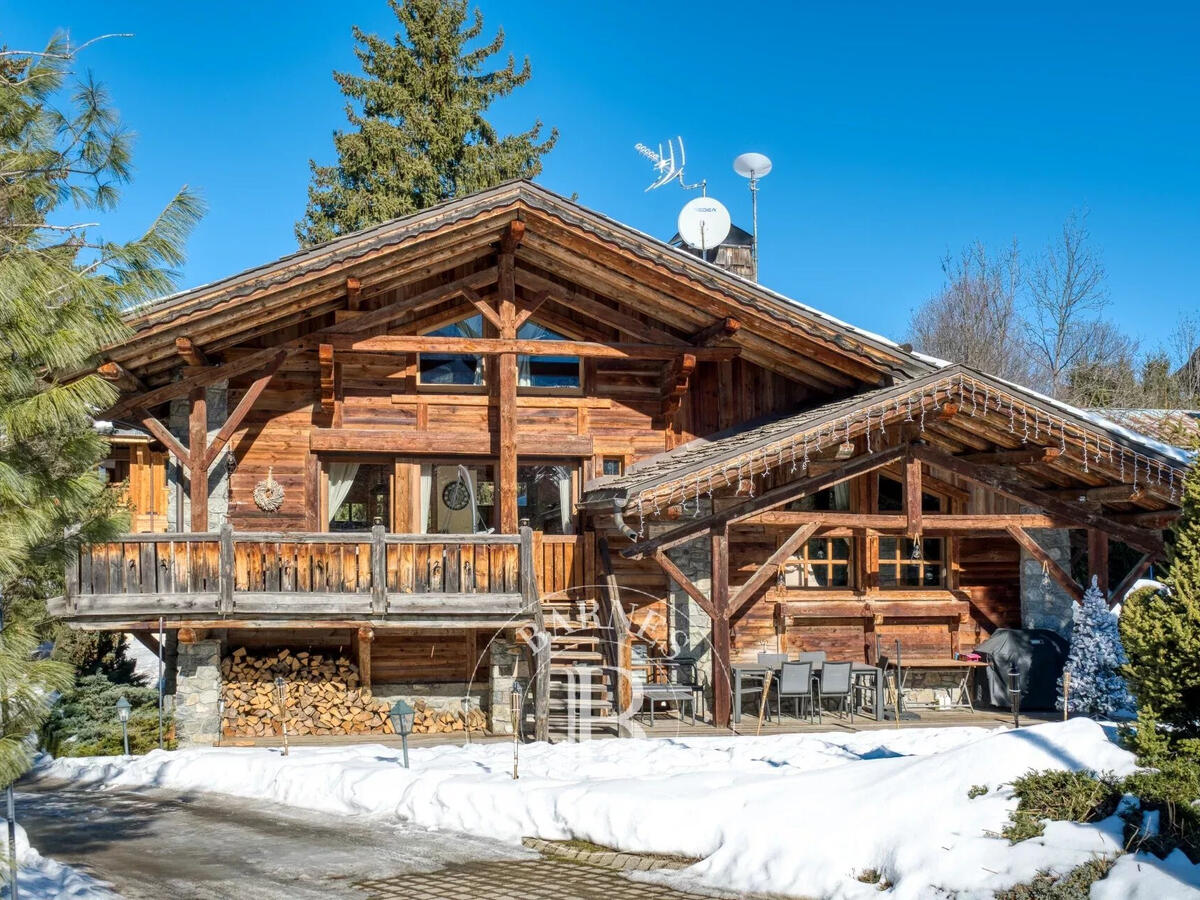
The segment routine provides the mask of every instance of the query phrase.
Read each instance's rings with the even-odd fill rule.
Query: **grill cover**
[[[975,703],[985,705],[1011,707],[1008,689],[1008,673],[1014,664],[1020,675],[1022,709],[1039,710],[1055,709],[1057,695],[1057,684],[1065,665],[1069,649],[1068,641],[1054,631],[1043,629],[999,629],[974,649],[990,664],[986,669],[987,678],[975,678]]]

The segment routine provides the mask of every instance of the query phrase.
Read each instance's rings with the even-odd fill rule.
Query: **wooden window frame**
[[[333,533],[331,525],[331,517],[334,511],[329,509],[328,463],[357,463],[361,465],[378,466],[386,470],[387,476],[388,521],[383,524],[389,533],[395,533],[397,520],[396,497],[396,475],[395,458],[388,454],[362,454],[346,455],[325,453],[318,455],[319,487],[319,522],[323,524],[323,533]],[[348,534],[361,533],[365,532],[337,532]]]
[[[909,540],[905,535],[880,534],[875,538],[871,554],[867,561],[871,571],[871,578],[879,593],[898,591],[918,591],[943,592],[950,588],[953,563],[951,555],[955,543],[950,538],[943,536],[931,537],[919,535],[920,547],[924,548],[927,540],[940,541],[941,550],[940,559],[930,561],[922,550],[917,560],[905,555],[905,542]],[[900,485],[901,491],[901,509],[904,505],[906,486],[903,479],[889,472],[878,472],[869,477],[874,478],[874,511],[879,514],[880,480],[885,478]],[[956,497],[923,481],[922,494],[938,498],[940,513],[954,510]],[[918,582],[914,584],[902,581],[902,573],[905,567],[919,566]],[[882,541],[896,539],[897,556],[884,558],[882,554]],[[940,576],[936,584],[926,584],[924,580],[925,570],[936,565],[940,568]],[[895,583],[883,585],[881,575],[885,567],[894,568],[896,573]]]
[[[799,551],[786,561],[785,567],[795,563],[799,564],[802,574],[808,568],[823,568],[826,574],[827,584],[815,584],[786,585],[787,590],[806,592],[815,591],[850,591],[854,589],[854,560],[856,551],[855,540],[852,536],[816,536],[806,541]],[[846,585],[832,585],[833,566],[844,566],[846,570]],[[828,556],[823,559],[815,558],[810,555],[812,545],[819,542],[825,545]],[[843,540],[847,549],[844,558],[835,557],[832,552],[834,541]]]

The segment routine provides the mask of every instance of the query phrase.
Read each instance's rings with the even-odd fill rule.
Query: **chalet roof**
[[[645,497],[666,498],[689,485],[707,487],[710,477],[722,484],[741,478],[742,466],[756,455],[767,463],[790,463],[799,441],[824,435],[824,445],[840,442],[844,424],[847,433],[861,433],[865,421],[867,431],[913,415],[912,397],[931,397],[934,404],[952,402],[956,394],[966,399],[972,418],[980,402],[1006,402],[1005,411],[1016,405],[1042,416],[1043,439],[1056,436],[1062,424],[1077,433],[1089,435],[1096,454],[1103,447],[1123,447],[1145,466],[1160,464],[1180,472],[1190,464],[1194,455],[1089,411],[1081,410],[960,364],[952,364],[924,376],[866,392],[792,414],[756,421],[704,438],[700,438],[632,465],[623,475],[599,477],[587,483],[583,503],[588,506],[627,505]]]
[[[1190,449],[1200,445],[1200,410],[1171,409],[1097,408],[1095,412],[1116,423],[1170,445],[1184,449]]]
[[[777,329],[828,343],[833,352],[855,359],[880,373],[880,381],[924,375],[934,368],[930,360],[879,335],[858,328],[719,267],[528,181],[513,181],[299,251],[220,280],[138,305],[125,316],[134,333],[129,340],[108,349],[105,356],[139,375],[146,364],[160,377],[164,366],[175,365],[172,341],[185,336],[203,346],[210,338],[223,346],[231,344],[239,331],[262,334],[275,316],[283,325],[317,309],[317,295],[327,311],[339,287],[344,304],[346,277],[357,276],[356,267],[389,253],[415,246],[429,236],[465,231],[490,214],[506,212],[508,219],[538,217],[579,230],[621,253],[688,281],[692,287],[729,298],[763,318],[762,325],[743,324],[750,332]],[[294,304],[281,305],[270,298],[285,291],[304,291]],[[254,318],[244,315],[252,307],[256,314]]]

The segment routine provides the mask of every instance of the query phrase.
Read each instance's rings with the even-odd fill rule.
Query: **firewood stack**
[[[250,656],[244,647],[222,660],[222,696],[226,704],[221,729],[224,737],[265,737],[281,735],[277,690],[273,680],[281,675],[287,683],[287,726],[289,735],[393,734],[388,703],[373,698],[369,690],[360,686],[358,668],[342,656],[284,649],[265,656]],[[475,706],[464,712],[434,708],[422,700],[414,701],[414,733],[429,734],[486,730],[486,716]]]
[[[243,647],[222,661],[223,693],[225,708],[222,732],[224,736],[273,736],[281,733],[277,691],[273,680],[281,675],[287,683],[287,729],[291,735],[394,734],[388,715],[389,705],[372,697],[369,690],[360,687],[357,667],[343,657],[303,651],[295,653],[285,648],[267,656],[251,657]]]

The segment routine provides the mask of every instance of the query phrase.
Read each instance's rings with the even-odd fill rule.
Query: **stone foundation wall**
[[[712,622],[707,613],[684,591],[671,580],[668,601],[668,631],[670,644],[669,651],[677,656],[690,657],[697,659],[697,678],[704,686],[706,704],[711,710],[713,701],[712,688],[712,654],[711,650]],[[699,538],[666,551],[668,556],[705,596],[711,596],[711,541],[706,533]],[[706,515],[711,507],[711,500],[702,504],[700,515]],[[660,530],[670,530],[673,524],[663,525]]]
[[[218,739],[219,723],[219,702],[221,683],[221,643],[216,640],[205,640],[189,644],[181,642],[178,647],[174,702],[175,729],[178,745],[181,749],[195,746],[210,745]]]
[[[411,705],[423,700],[430,709],[458,712],[471,708],[489,711],[492,702],[490,689],[487,684],[476,682],[471,684],[462,683],[384,683],[372,684],[371,690],[373,698],[393,704],[401,698]]]
[[[510,635],[497,635],[490,644],[488,695],[488,704],[487,708],[489,730],[494,734],[512,735],[513,731],[511,713],[511,695],[514,678],[513,674],[520,658],[520,647]]]
[[[1022,547],[1020,561],[1021,622],[1023,628],[1042,628],[1052,630],[1065,637],[1069,637],[1072,623],[1074,601],[1054,580],[1043,573],[1042,564]],[[1030,529],[1029,534],[1042,548],[1066,570],[1070,570],[1070,532],[1064,529]]]

